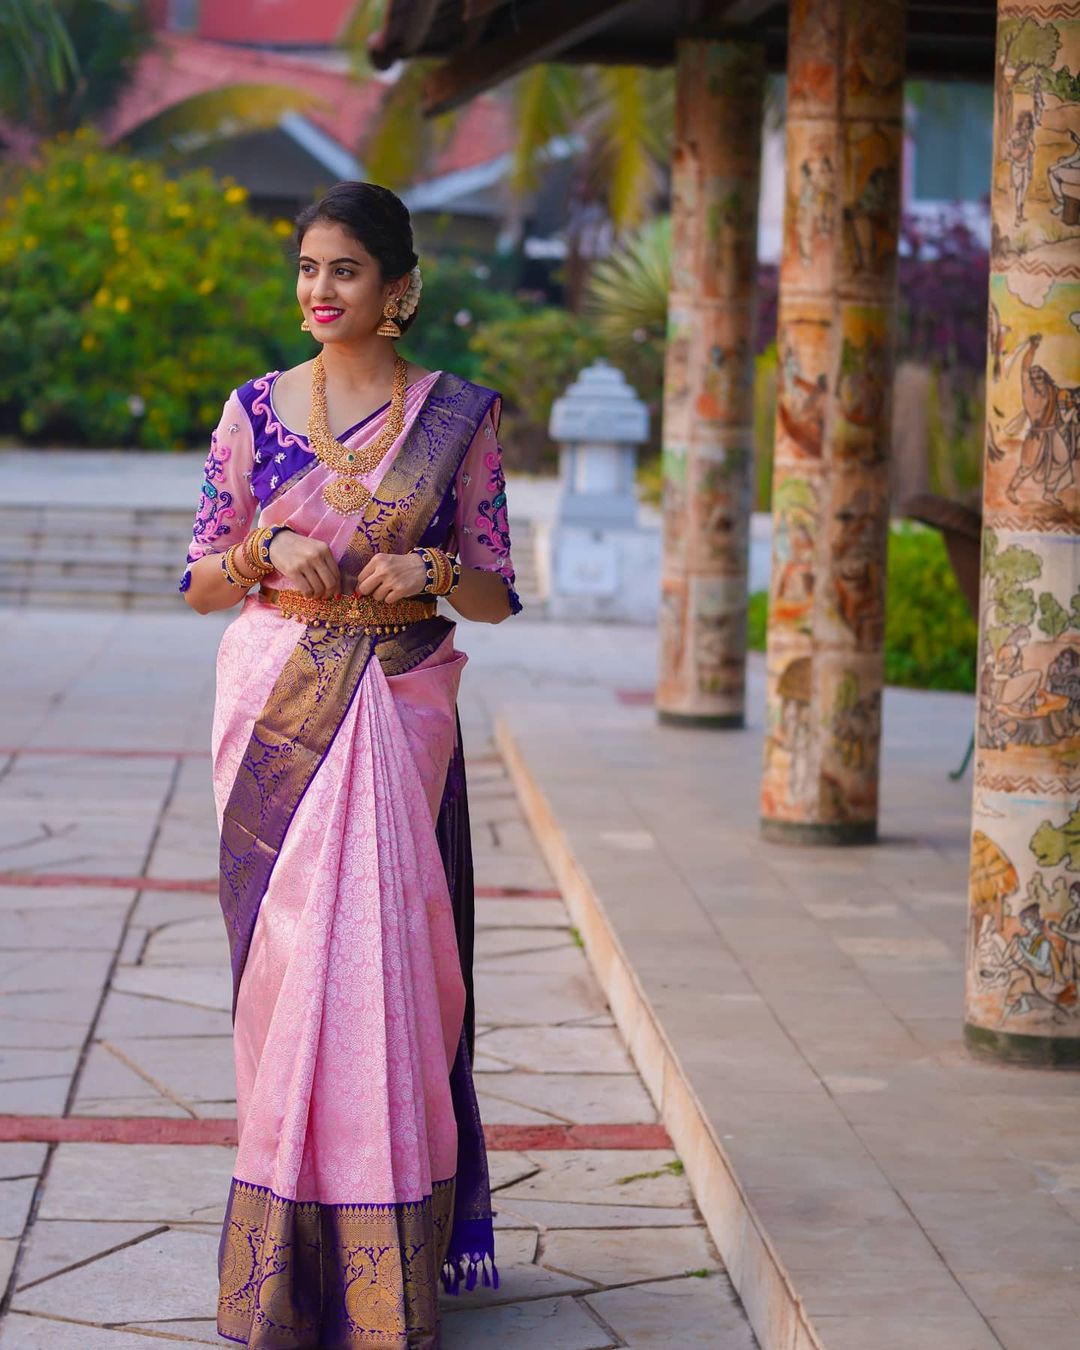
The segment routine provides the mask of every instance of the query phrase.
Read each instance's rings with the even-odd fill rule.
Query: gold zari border
[[[266,1189],[234,1180],[223,1235],[219,1266],[218,1330],[222,1336],[261,1350],[357,1350],[361,1347],[401,1350],[435,1350],[439,1343],[437,1299],[439,1276],[451,1232],[455,1184],[452,1180],[433,1183],[433,1195],[421,1201],[391,1205],[326,1205],[286,1200]]]

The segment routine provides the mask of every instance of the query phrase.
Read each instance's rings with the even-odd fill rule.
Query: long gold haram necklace
[[[322,463],[338,475],[327,483],[322,492],[323,499],[329,507],[345,517],[363,512],[372,495],[357,478],[375,469],[404,426],[407,363],[396,355],[391,400],[385,427],[376,439],[360,450],[351,450],[332,434],[328,420],[325,371],[321,352],[313,361],[308,435],[309,445]]]

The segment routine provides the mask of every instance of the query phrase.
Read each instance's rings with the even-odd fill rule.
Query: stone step
[[[28,604],[108,608],[167,606],[178,602],[177,588],[191,536],[191,512],[172,509],[40,505],[0,506],[0,604],[6,606]],[[540,581],[533,526],[527,521],[519,521],[514,545],[518,591],[535,614],[540,601]]]

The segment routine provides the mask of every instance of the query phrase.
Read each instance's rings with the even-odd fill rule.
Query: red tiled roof
[[[356,0],[257,0],[203,0],[199,11],[198,34],[203,38],[227,42],[316,46],[331,46],[339,39],[347,20],[356,6]]]
[[[284,84],[314,95],[324,103],[303,113],[351,154],[360,153],[377,118],[386,87],[375,78],[361,83],[349,71],[333,69],[317,57],[259,50],[182,35],[163,33],[141,60],[135,78],[107,122],[105,133],[109,141],[119,140],[143,122],[194,95],[233,84]],[[464,108],[455,133],[437,158],[425,179],[488,162],[509,149],[513,139],[511,109],[502,95],[484,94]]]
[[[514,136],[511,107],[508,100],[501,95],[483,94],[462,108],[456,129],[448,144],[437,156],[428,178],[490,162],[511,148]]]
[[[307,117],[353,154],[362,145],[380,106],[385,87],[374,79],[361,84],[349,71],[329,69],[325,63],[308,56],[262,51],[175,34],[161,34],[153,47],[142,57],[134,80],[107,121],[106,139],[118,140],[141,123],[192,96],[233,84],[285,84],[319,97],[325,106],[305,111]]]

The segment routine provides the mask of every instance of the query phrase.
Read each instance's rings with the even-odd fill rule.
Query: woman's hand
[[[378,553],[370,560],[357,579],[356,594],[371,596],[377,600],[390,603],[421,594],[427,582],[427,572],[424,560],[417,554],[412,552],[403,555]]]
[[[289,528],[278,533],[272,541],[269,549],[270,559],[276,571],[290,580],[301,594],[317,598],[325,598],[340,593],[341,580],[339,566],[328,546],[323,542],[311,539]]]

